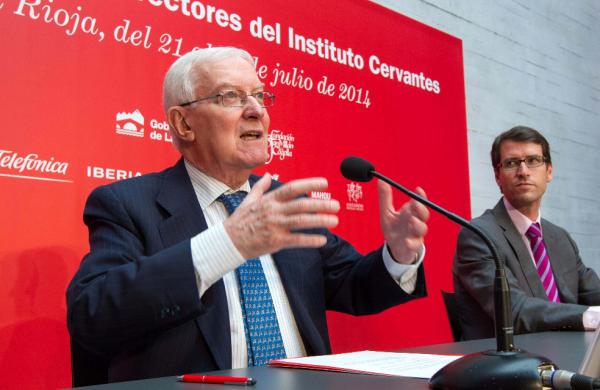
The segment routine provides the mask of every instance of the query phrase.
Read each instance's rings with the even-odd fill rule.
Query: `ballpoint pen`
[[[177,376],[177,380],[182,382],[201,383],[215,384],[236,385],[248,385],[250,386],[256,384],[256,380],[252,378],[246,377],[219,376],[212,375],[191,374],[184,374],[186,375]]]

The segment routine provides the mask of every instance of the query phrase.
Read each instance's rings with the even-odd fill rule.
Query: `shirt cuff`
[[[599,327],[600,321],[600,306],[594,306],[588,308],[583,314],[583,325],[586,330],[594,330]]]
[[[219,223],[200,233],[191,239],[191,250],[193,263],[195,270],[197,283],[200,296],[212,285],[226,274],[245,262],[245,260],[231,240],[222,223]]]
[[[417,256],[417,261],[412,264],[402,264],[395,261],[389,252],[387,244],[384,244],[382,251],[383,262],[392,277],[407,294],[411,294],[414,292],[416,285],[419,265],[423,262],[425,255],[425,246],[423,245]]]

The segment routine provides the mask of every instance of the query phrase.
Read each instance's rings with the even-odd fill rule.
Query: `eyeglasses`
[[[275,100],[275,96],[272,92],[261,91],[248,94],[242,91],[236,90],[230,90],[224,91],[211,96],[199,98],[195,100],[178,105],[184,107],[200,101],[216,98],[219,104],[226,107],[242,107],[246,105],[249,96],[252,96],[258,103],[262,107],[269,107],[273,106]]]
[[[509,158],[501,162],[499,166],[506,171],[509,171],[518,169],[523,161],[528,168],[535,168],[540,166],[544,164],[547,160],[544,156],[536,155],[526,156],[526,157],[522,159],[514,158]]]

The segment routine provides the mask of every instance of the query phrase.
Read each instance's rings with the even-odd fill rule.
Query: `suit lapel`
[[[323,344],[322,336],[316,327],[309,311],[308,302],[311,302],[310,295],[311,293],[305,290],[303,278],[312,274],[309,270],[310,266],[302,256],[302,252],[297,250],[290,249],[279,252],[273,255],[274,260],[277,268],[297,326],[308,354],[324,354],[329,352]]]
[[[195,194],[182,158],[178,163],[170,170],[165,173],[161,186],[161,190],[157,197],[157,203],[166,211],[168,215],[159,226],[159,231],[164,248],[168,248],[207,229],[207,224]],[[210,350],[219,369],[226,369],[231,368],[231,344],[228,309],[223,281],[219,280],[203,294],[202,299],[203,313],[195,320]]]
[[[546,295],[535,267],[528,250],[522,237],[514,225],[505,207],[501,198],[493,210],[495,218],[504,231],[505,238],[509,244],[513,251],[513,256],[508,256],[508,260],[515,263],[511,269],[514,273],[518,268],[522,274],[520,279],[524,279],[529,287],[530,292],[533,296],[546,298]]]
[[[577,302],[578,298],[571,290],[568,283],[564,277],[567,273],[568,269],[564,266],[565,262],[559,260],[568,258],[568,254],[563,253],[561,243],[564,243],[564,238],[560,236],[556,230],[546,221],[542,218],[542,231],[544,242],[549,258],[555,281],[562,301],[565,302]]]
[[[165,173],[161,186],[161,190],[157,197],[157,203],[170,214],[162,222],[159,226],[159,231],[164,247],[169,247],[182,241],[183,239],[190,238],[202,231],[207,229],[207,225],[195,194],[184,164],[182,158],[171,170]]]

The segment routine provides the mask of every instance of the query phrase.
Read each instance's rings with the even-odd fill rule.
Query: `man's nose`
[[[256,98],[250,95],[246,97],[246,101],[243,107],[244,113],[244,117],[251,118],[262,118],[266,112],[266,108],[262,106]]]
[[[517,168],[517,173],[520,174],[525,174],[529,173],[529,166],[528,168],[524,160],[521,160]]]

